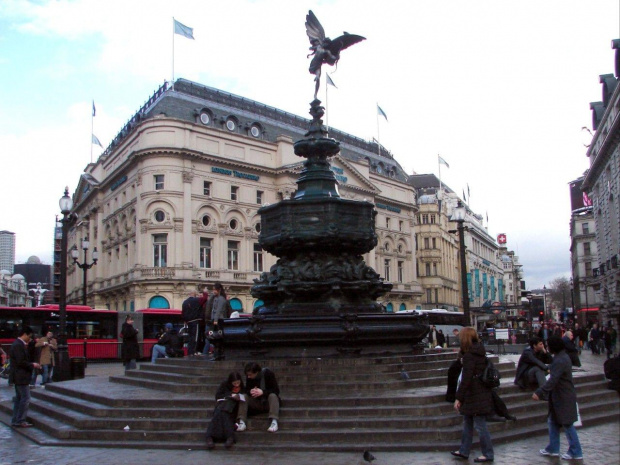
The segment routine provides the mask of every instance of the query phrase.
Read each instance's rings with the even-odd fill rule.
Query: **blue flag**
[[[181,35],[189,39],[195,40],[194,39],[193,32],[193,28],[184,25],[173,18],[174,24],[174,33],[177,34]]]
[[[93,117],[96,116],[96,109],[95,104],[93,99],[92,104],[92,115]]]
[[[385,113],[377,103],[377,107],[378,115],[382,116],[388,121],[387,115]]]
[[[326,74],[326,76],[327,84],[332,86],[336,88],[338,88],[337,87],[329,75],[330,74]]]

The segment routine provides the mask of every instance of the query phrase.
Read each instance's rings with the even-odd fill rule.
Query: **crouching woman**
[[[463,366],[460,383],[456,393],[456,399],[454,403],[454,409],[463,416],[463,427],[460,450],[451,452],[457,458],[468,459],[472,443],[474,429],[479,433],[482,455],[475,459],[474,462],[492,462],[494,458],[494,453],[490,435],[486,423],[486,416],[493,414],[494,410],[492,391],[481,383],[480,377],[486,366],[486,353],[475,329],[471,327],[466,327],[460,333],[460,345],[463,356],[462,361]]]

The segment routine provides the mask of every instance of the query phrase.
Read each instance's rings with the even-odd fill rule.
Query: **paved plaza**
[[[246,451],[224,450],[220,447],[214,451],[194,450],[139,450],[98,448],[44,447],[36,445],[15,430],[0,423],[0,465],[19,464],[89,464],[166,465],[199,464],[218,465],[222,464],[283,465],[304,465],[309,464],[350,465],[365,464],[360,453],[278,452],[258,452],[253,454]],[[613,423],[578,430],[584,453],[584,460],[568,462],[555,458],[546,458],[538,456],[538,450],[547,445],[547,436],[543,435],[495,446],[495,463],[502,465],[516,465],[568,463],[610,465],[620,465],[620,418]],[[467,463],[453,458],[449,453],[428,451],[423,453],[401,452],[376,452],[374,465],[397,465],[422,464],[426,465]],[[592,356],[589,352],[584,352],[581,358],[583,367],[575,372],[575,376],[585,373],[602,373],[605,356]],[[92,365],[87,368],[87,376],[103,377],[122,373],[122,366],[118,364]],[[0,398],[12,397],[13,389],[3,380],[0,386]],[[518,355],[501,355],[502,359],[518,360]],[[473,458],[481,453],[474,449],[468,463],[473,463]],[[562,452],[567,448],[566,439],[561,436]],[[243,434],[239,434],[239,440],[243,441]]]

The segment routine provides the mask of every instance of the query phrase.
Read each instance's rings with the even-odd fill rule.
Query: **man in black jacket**
[[[200,355],[199,348],[199,343],[201,336],[200,326],[204,324],[204,312],[203,307],[208,299],[208,294],[205,288],[201,297],[197,297],[196,291],[191,292],[189,297],[182,303],[182,317],[188,327],[188,356]]]
[[[164,332],[160,337],[157,343],[153,347],[151,363],[155,363],[156,358],[164,357],[168,358],[173,357],[183,356],[182,343],[176,331],[171,323],[166,323]]]
[[[14,427],[19,427],[24,428],[34,426],[26,421],[30,399],[30,383],[33,369],[41,369],[40,365],[31,361],[28,345],[33,336],[33,332],[30,327],[24,326],[21,331],[19,336],[13,343],[10,350],[12,376],[15,387],[15,394],[11,424]]]
[[[272,432],[278,431],[278,425],[280,402],[279,394],[280,390],[274,373],[267,368],[263,368],[257,363],[251,362],[245,365],[246,382],[245,386],[246,396],[245,402],[239,402],[237,429],[238,432],[245,431],[248,412],[253,413],[260,413],[269,412],[270,425],[267,431]]]
[[[542,387],[546,381],[546,376],[549,370],[547,365],[552,362],[552,357],[548,353],[541,338],[537,337],[533,337],[529,342],[529,347],[524,350],[518,362],[514,383],[525,390],[530,384],[537,383],[538,387]]]

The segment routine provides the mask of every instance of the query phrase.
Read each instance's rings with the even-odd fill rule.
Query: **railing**
[[[107,341],[97,340],[95,341],[84,339],[83,342],[68,342],[68,349],[70,358],[77,357],[81,357],[85,358],[87,362],[108,362],[111,360],[121,360],[122,348],[122,341],[113,340]],[[153,347],[157,341],[145,341],[139,342],[141,359],[150,359]]]
[[[142,277],[164,277],[169,278],[175,276],[175,269],[167,267],[153,267],[151,268],[143,268],[139,270]]]

